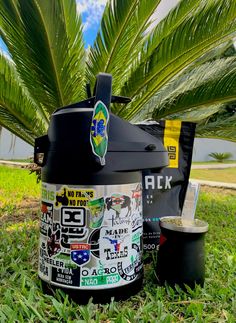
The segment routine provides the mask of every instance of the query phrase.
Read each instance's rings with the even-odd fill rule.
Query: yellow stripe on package
[[[178,168],[179,164],[179,140],[181,128],[181,121],[177,120],[167,120],[165,121],[164,140],[164,145],[168,152],[169,162],[169,168]]]

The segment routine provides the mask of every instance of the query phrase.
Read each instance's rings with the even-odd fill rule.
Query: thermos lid
[[[169,216],[165,217],[160,218],[160,227],[174,231],[190,233],[203,233],[208,231],[208,227],[209,227],[208,223],[204,221],[196,219],[192,220],[185,219],[180,216]]]
[[[71,105],[57,109],[51,116],[50,124],[47,135],[40,137],[35,140],[35,163],[41,166],[47,166],[51,174],[53,169],[58,169],[54,173],[68,172],[74,167],[74,172],[78,175],[80,179],[87,174],[94,179],[94,173],[99,174],[103,174],[104,179],[104,172],[134,172],[146,169],[160,169],[168,165],[168,154],[162,142],[153,136],[126,121],[111,113],[109,109],[111,103],[126,103],[131,100],[126,97],[112,96],[112,77],[110,74],[100,73],[97,77],[97,81],[94,91],[94,96],[87,99]],[[41,153],[44,157],[41,162],[39,159]]]

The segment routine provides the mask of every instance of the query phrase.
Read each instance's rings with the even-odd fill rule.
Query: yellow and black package
[[[163,120],[158,122],[150,121],[138,124],[138,127],[162,141],[168,152],[169,160],[169,166],[158,172],[151,170],[147,170],[143,171],[143,201],[144,233],[143,237],[144,249],[148,251],[156,250],[159,244],[160,233],[159,222],[159,218],[166,216],[180,216],[181,214],[188,185],[192,157],[195,129],[196,124],[189,122],[182,122],[178,120]]]

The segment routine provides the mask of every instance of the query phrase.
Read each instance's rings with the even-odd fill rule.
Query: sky
[[[77,6],[78,12],[82,13],[82,19],[84,26],[84,36],[86,47],[88,47],[88,45],[92,45],[99,27],[100,22],[107,0],[77,0]],[[180,0],[161,0],[161,1],[156,11],[153,16],[153,19],[155,19],[155,25],[166,16],[170,9],[174,7]]]
[[[107,0],[77,0],[77,5],[78,13],[79,11],[82,15],[82,20],[84,25],[83,29],[84,33],[84,38],[86,46],[87,47],[89,46],[87,45],[92,45],[97,33],[102,15],[106,4]]]
[[[92,45],[95,39],[100,22],[107,0],[77,0],[77,8],[78,12],[82,15],[84,37],[86,48],[90,45]],[[179,0],[162,0],[156,12],[152,18],[155,18],[157,23],[165,16],[172,7],[176,5]],[[7,49],[0,37],[0,47],[3,51],[7,53]]]
[[[77,0],[77,9],[80,14],[81,12],[84,28],[83,26],[85,45],[86,43],[86,48],[90,45],[92,45],[96,36],[99,25],[107,0]],[[4,43],[0,37],[0,48],[3,52],[8,53],[6,45]]]
[[[6,53],[7,52],[7,48],[5,44],[4,43],[0,37],[0,49],[4,52]]]

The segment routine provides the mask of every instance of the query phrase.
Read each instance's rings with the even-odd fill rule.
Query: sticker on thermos
[[[39,275],[42,280],[53,285],[67,288],[88,289],[102,289],[122,286],[141,278],[143,269],[141,260],[142,250],[142,194],[141,183],[136,183],[120,185],[98,186],[94,187],[65,185],[42,183],[42,195],[39,256]]]

